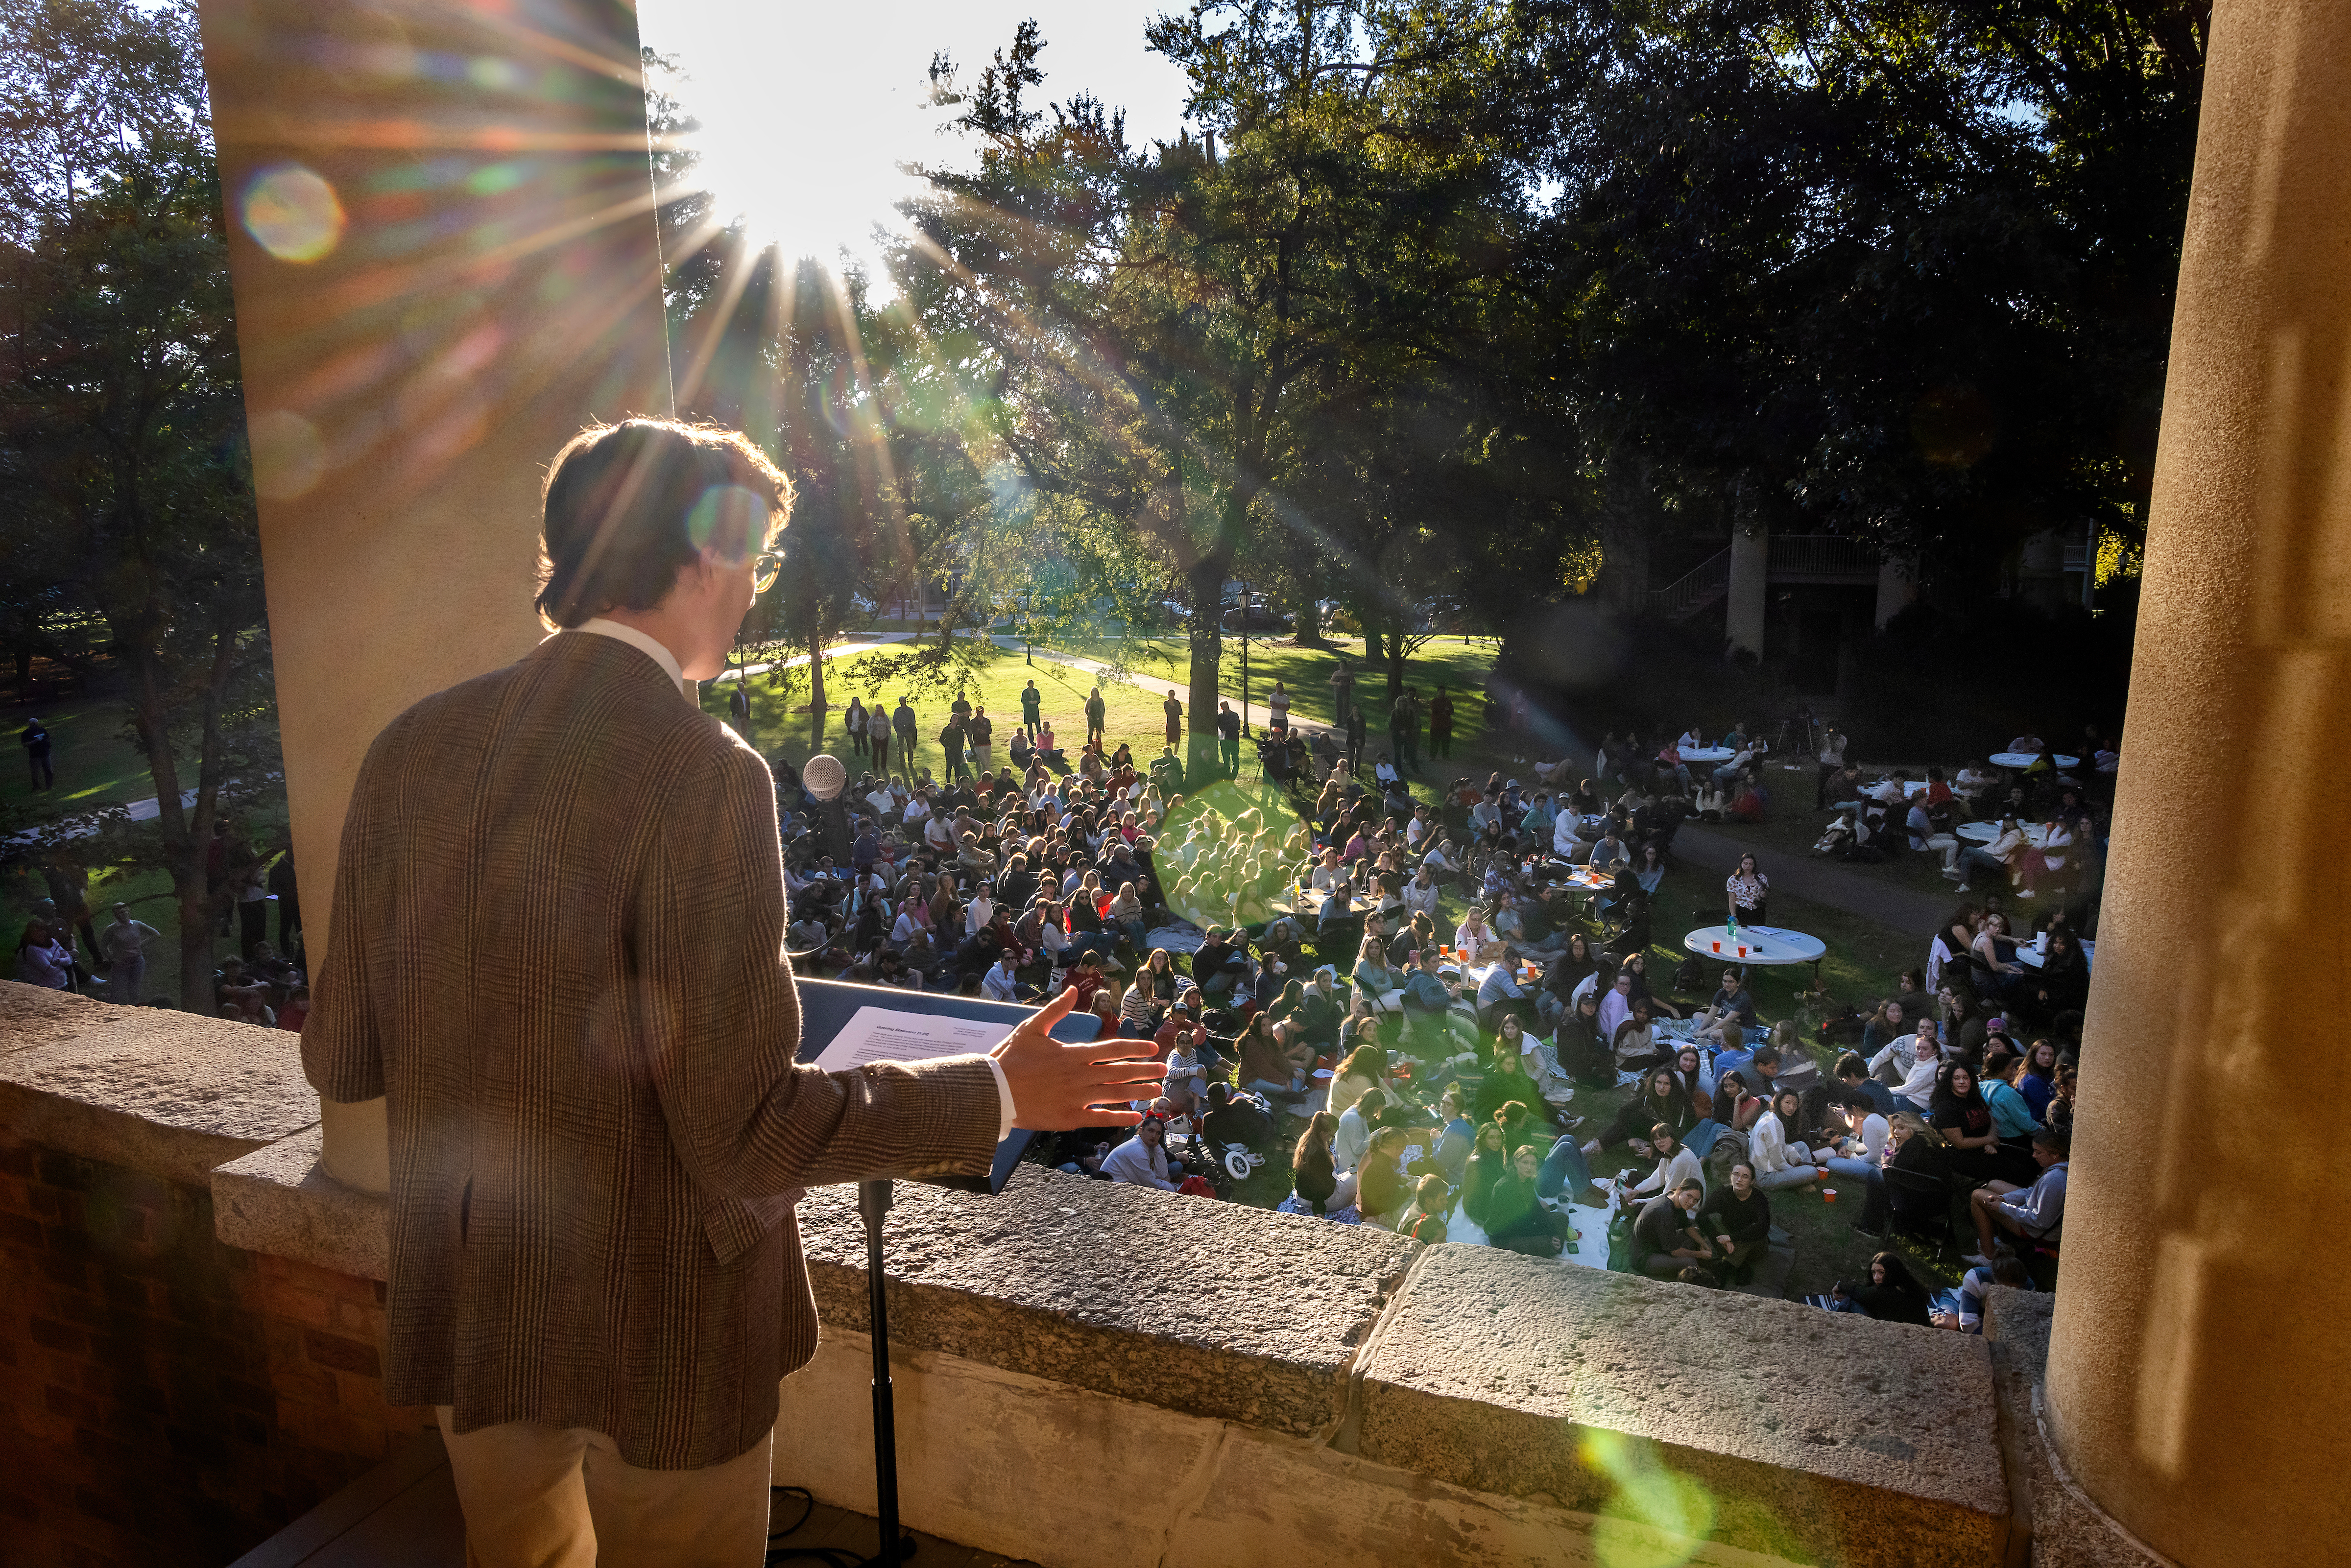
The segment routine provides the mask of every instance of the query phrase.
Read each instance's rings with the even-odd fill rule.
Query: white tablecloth
[[[1685,764],[1716,764],[1726,763],[1737,755],[1735,750],[1723,747],[1709,747],[1696,749],[1684,749],[1677,753]]]
[[[1825,944],[1819,938],[1786,928],[1740,925],[1735,938],[1724,925],[1701,927],[1685,936],[1685,949],[1712,961],[1770,967],[1813,962],[1825,956]],[[1742,944],[1747,949],[1742,955],[1735,949]]]
[[[2029,968],[2038,969],[2043,967],[2043,960],[2041,955],[2030,945],[2019,945],[2015,955],[2017,962]],[[2078,944],[2086,966],[2094,967],[2095,942],[2085,941]]]
[[[1964,841],[1979,844],[1989,844],[2000,835],[1999,824],[1991,822],[1969,822],[1960,824],[1955,830],[1955,836]],[[2023,831],[2028,841],[2035,847],[2042,847],[2046,836],[2045,825],[2037,823],[2024,826]]]
[[[2004,768],[2022,769],[2029,767],[2038,759],[2037,754],[2018,752],[2002,752],[1991,755],[1991,764]],[[2078,766],[2081,759],[2077,757],[2053,753],[2054,762],[2060,769],[2069,769]]]

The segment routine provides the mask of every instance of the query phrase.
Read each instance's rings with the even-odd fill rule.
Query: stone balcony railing
[[[902,1490],[910,1526],[1055,1568],[1157,1564],[1654,1563],[1966,1565],[2133,1562],[2051,1460],[2035,1414],[2049,1298],[2001,1292],[1991,1338],[1974,1339],[1457,1245],[1422,1246],[1384,1233],[1030,1171],[993,1199],[901,1184],[888,1229]],[[430,1416],[383,1405],[385,1205],[319,1174],[317,1113],[290,1035],[0,984],[0,1403],[7,1407],[0,1509],[28,1562],[223,1564],[363,1470]],[[814,1364],[784,1383],[775,1474],[851,1509],[872,1500],[862,1235],[849,1188],[813,1192],[799,1211],[825,1335]]]

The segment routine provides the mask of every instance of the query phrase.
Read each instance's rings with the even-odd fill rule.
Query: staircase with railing
[[[1645,608],[1673,622],[1682,622],[1724,597],[1728,589],[1731,551],[1727,547],[1669,585],[1648,592]]]
[[[1876,582],[1885,553],[1876,544],[1840,535],[1773,535],[1768,540],[1768,582],[1776,583],[1871,584]],[[1729,588],[1731,550],[1725,548],[1667,587],[1649,591],[1645,608],[1671,621],[1684,621],[1724,599]]]

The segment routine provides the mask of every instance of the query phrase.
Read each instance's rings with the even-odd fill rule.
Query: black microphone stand
[[[915,1540],[900,1535],[897,1463],[894,1438],[894,1405],[890,1366],[883,1231],[884,1217],[893,1204],[893,1182],[885,1178],[861,1181],[859,1188],[859,1210],[864,1225],[869,1281],[869,1310],[872,1360],[872,1413],[880,1548],[870,1563],[884,1565],[903,1562],[914,1553]]]

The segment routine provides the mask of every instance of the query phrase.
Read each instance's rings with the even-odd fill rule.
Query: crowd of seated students
[[[1878,862],[1907,855],[1931,857],[1961,894],[1981,890],[2026,901],[2055,900],[2076,933],[2093,930],[2104,883],[2102,811],[2110,800],[2117,751],[2094,727],[2086,730],[2071,770],[2060,765],[2053,748],[2035,735],[2012,737],[2005,752],[2032,757],[2029,766],[2011,768],[1981,758],[1946,776],[1946,768],[1929,766],[1916,780],[1901,768],[1872,772],[1845,758],[1846,738],[1831,730],[1820,751],[1815,809],[1827,814],[1813,852],[1846,861]],[[1969,835],[1959,830],[1970,822],[1986,824]]]
[[[1710,999],[1679,1004],[1648,972],[1650,908],[1667,876],[1667,846],[1707,785],[1761,792],[1762,741],[1739,729],[1727,764],[1687,763],[1696,730],[1664,747],[1611,737],[1593,771],[1549,769],[1535,781],[1456,779],[1435,804],[1355,782],[1341,764],[1312,792],[1238,810],[1185,801],[1171,770],[1136,772],[1131,758],[1092,742],[1065,774],[1031,756],[1026,774],[859,781],[853,841],[844,865],[821,853],[810,811],[793,811],[790,865],[823,955],[856,972],[1021,999],[1066,983],[1111,1030],[1150,1040],[1165,1071],[1149,1121],[1200,1132],[1199,1143],[1171,1158],[1165,1127],[1081,1151],[1073,1165],[1111,1179],[1194,1189],[1228,1141],[1285,1159],[1296,1210],[1552,1256],[1573,1243],[1567,1205],[1606,1200],[1593,1160],[1629,1151],[1634,1268],[1719,1286],[1749,1280],[1771,1231],[1771,1196],[1846,1178],[1873,1238],[1903,1218],[1913,1168],[1982,1187],[1967,1207],[1991,1240],[2050,1233],[2062,1217],[2062,1162],[2043,1158],[2070,1115],[2071,1077],[2051,1049],[2022,1050],[2010,1023],[2032,1009],[2061,1047],[2086,989],[2086,967],[2055,902],[2042,903],[2048,958],[2026,976],[1997,898],[1967,908],[1896,994],[1853,1028],[1863,1051],[1811,1061],[1812,1022],[1783,1021],[1766,1036],[1742,975],[1687,965],[1669,989]],[[1747,865],[1724,891],[1744,923],[1768,917],[1769,878]],[[1201,936],[1189,955],[1152,944],[1153,927],[1190,920]],[[1581,1110],[1637,1071],[1621,1105],[1587,1126]],[[1854,1298],[1907,1294],[1876,1269]],[[1656,1026],[1687,1012],[1696,1040],[1667,1040]]]
[[[1967,1259],[1987,1283],[2005,1261],[2046,1257],[2059,1247],[2075,1089],[2075,1065],[2088,967],[2061,909],[2049,907],[2035,925],[2045,946],[2043,967],[2020,985],[2009,971],[2013,948],[2003,911],[1989,900],[1960,907],[1931,944],[1925,977],[1934,1000],[1886,998],[1866,1019],[1859,1044],[1834,1063],[1835,1086],[1820,1109],[1823,1169],[1861,1185],[1864,1204],[1854,1228],[1869,1240],[1883,1241],[1891,1228],[1932,1232],[1949,1226],[1960,1203],[1975,1231],[1976,1251]],[[1923,1308],[1915,1313],[1907,1291],[1902,1313],[1923,1322]],[[1956,1323],[1967,1314],[1953,1307],[1936,1315]]]

